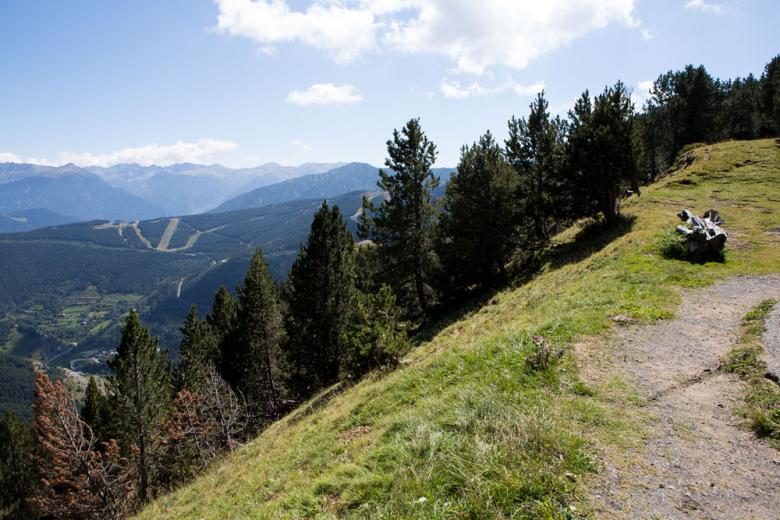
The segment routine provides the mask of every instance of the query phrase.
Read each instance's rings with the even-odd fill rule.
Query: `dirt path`
[[[168,247],[170,243],[171,239],[176,231],[180,220],[180,218],[175,217],[170,219],[165,229],[156,249],[159,251],[168,251]]]
[[[757,439],[738,422],[733,409],[742,401],[741,384],[737,377],[719,371],[719,358],[736,344],[741,319],[748,310],[766,298],[780,298],[780,276],[756,277],[737,277],[703,290],[685,292],[675,319],[648,326],[630,326],[619,329],[614,346],[595,372],[586,360],[583,376],[587,379],[603,378],[605,368],[631,383],[647,401],[644,410],[652,416],[649,435],[645,442],[645,449],[630,462],[606,455],[607,460],[591,496],[596,518],[677,519],[780,519],[780,453]]]

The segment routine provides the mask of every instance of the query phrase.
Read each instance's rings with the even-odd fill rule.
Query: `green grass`
[[[776,448],[780,449],[780,387],[765,377],[767,366],[762,358],[764,353],[763,342],[763,335],[765,331],[765,322],[773,307],[778,303],[774,300],[765,300],[746,314],[743,320],[739,345],[725,356],[723,362],[723,369],[729,372],[739,374],[746,382],[745,406],[740,408],[739,413],[759,436],[765,437]]]
[[[623,204],[624,221],[614,230],[586,221],[557,237],[541,273],[524,285],[502,291],[481,307],[466,310],[420,335],[426,338],[392,374],[376,374],[332,397],[316,399],[268,428],[260,437],[216,464],[193,483],[152,503],[140,518],[278,518],[331,517],[386,518],[571,518],[587,511],[582,485],[596,469],[603,448],[622,453],[628,458],[641,450],[645,422],[636,393],[622,381],[610,379],[586,385],[580,380],[570,347],[574,342],[607,336],[613,325],[609,314],[624,314],[642,323],[672,317],[679,301],[678,287],[701,287],[731,275],[780,272],[780,237],[769,231],[780,224],[780,168],[780,152],[771,141],[731,142],[696,150],[697,161],[685,170],[666,178]],[[677,225],[676,213],[684,206],[699,214],[713,206],[722,213],[730,236],[724,261],[695,263],[662,257],[656,250],[663,233]],[[535,370],[527,363],[532,335],[542,335],[553,348],[565,348],[569,353],[546,369]]]
[[[41,360],[43,353],[43,346],[41,338],[31,333],[30,330],[16,328],[11,331],[7,342],[3,350],[8,354],[22,358]]]

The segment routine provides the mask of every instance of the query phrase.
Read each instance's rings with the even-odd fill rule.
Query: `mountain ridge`
[[[303,176],[267,186],[245,193],[224,202],[208,212],[215,213],[263,206],[296,200],[326,198],[354,191],[369,191],[377,189],[378,173],[380,169],[368,163],[352,162],[323,173]],[[434,168],[433,172],[441,181],[440,190],[434,194],[440,196],[443,192],[443,186],[454,168]]]

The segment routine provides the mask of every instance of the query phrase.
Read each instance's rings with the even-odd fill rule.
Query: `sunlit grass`
[[[772,309],[778,302],[774,300],[765,300],[746,314],[742,322],[742,329],[739,344],[723,358],[723,368],[728,372],[739,374],[746,382],[745,405],[738,410],[757,434],[767,438],[776,448],[780,449],[780,389],[777,384],[765,377],[767,366],[763,359],[765,355],[763,341],[766,320]]]
[[[525,285],[500,292],[486,304],[428,332],[432,339],[418,346],[394,373],[374,375],[315,408],[293,414],[272,426],[257,439],[219,463],[191,485],[159,499],[143,512],[142,518],[294,518],[301,517],[444,518],[567,518],[582,501],[581,478],[598,468],[599,446],[609,446],[628,454],[641,447],[644,420],[638,406],[640,400],[625,382],[610,379],[588,386],[579,380],[571,352],[546,370],[534,370],[525,362],[532,335],[543,335],[554,348],[565,348],[586,337],[607,335],[613,325],[608,315],[621,314],[642,323],[672,317],[680,299],[679,288],[704,286],[731,275],[780,272],[780,222],[780,150],[770,141],[731,142],[696,150],[697,161],[687,169],[661,181],[622,205],[626,218],[616,233],[586,221],[559,236],[541,273]],[[676,213],[685,206],[699,215],[711,207],[720,211],[730,236],[724,262],[693,263],[660,257],[655,246],[665,231],[677,225]]]

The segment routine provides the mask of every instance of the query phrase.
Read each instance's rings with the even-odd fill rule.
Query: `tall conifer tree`
[[[114,373],[110,381],[110,395],[112,411],[116,418],[116,426],[125,450],[133,445],[137,450],[136,463],[139,499],[143,502],[148,498],[156,467],[157,452],[162,436],[162,419],[172,402],[171,374],[167,351],[160,350],[158,342],[141,323],[135,311],[131,310],[126,319],[117,355],[108,362]]]
[[[314,217],[306,244],[301,247],[299,255],[290,271],[287,295],[288,312],[285,321],[287,333],[284,350],[287,363],[288,385],[298,396],[307,396],[318,389],[334,383],[339,379],[344,330],[349,326],[355,289],[355,276],[354,241],[343,220],[338,206],[330,207],[324,202]]]
[[[20,520],[34,517],[29,509],[26,499],[34,493],[36,481],[33,460],[35,446],[31,430],[14,413],[6,412],[0,420],[0,515],[10,520]]]
[[[460,161],[456,171],[447,184],[440,224],[440,235],[438,243],[444,276],[448,279],[447,286],[452,290],[462,290],[473,284],[489,285],[505,274],[505,266],[520,241],[520,231],[517,199],[518,177],[491,134],[487,132],[472,146],[462,148]]]
[[[185,388],[191,391],[197,391],[205,380],[208,367],[216,364],[218,351],[217,339],[207,322],[198,318],[197,306],[193,305],[190,310],[181,329],[183,336],[179,352],[180,362],[177,368],[177,384],[180,389]]]
[[[238,288],[238,306],[236,323],[232,335],[224,341],[225,349],[223,353],[223,371],[225,379],[245,397],[250,414],[254,417],[256,428],[261,422],[271,419],[276,413],[278,394],[275,382],[275,369],[282,330],[282,320],[275,286],[261,251],[257,249],[251,261],[242,286]]]
[[[236,323],[237,318],[238,304],[235,297],[222,285],[215,295],[212,307],[205,320],[217,345],[217,351],[215,354],[215,364],[222,374],[228,369],[223,366],[223,352],[230,348],[225,344],[228,338],[232,337]]]
[[[389,170],[380,170],[379,186],[388,196],[377,209],[365,199],[360,231],[362,237],[371,239],[382,247],[381,257],[384,262],[384,276],[413,314],[424,316],[428,310],[430,297],[428,284],[434,261],[432,242],[432,231],[437,217],[432,192],[439,184],[439,180],[431,169],[437,155],[436,147],[423,132],[419,119],[411,119],[401,131],[394,130],[392,140],[387,141],[388,158],[384,161]]]
[[[761,90],[763,111],[766,115],[770,132],[774,131],[775,135],[780,136],[780,54],[770,60],[767,64],[761,78]],[[770,129],[773,123],[775,129]]]
[[[626,187],[631,186],[638,191],[633,145],[633,106],[629,94],[622,83],[618,82],[614,86],[606,88],[592,104],[587,90],[579,99],[570,113],[569,163],[576,177],[577,194],[586,200],[585,210],[586,214],[602,213],[607,223],[615,224],[619,213],[619,199]]]
[[[555,232],[560,219],[567,214],[571,195],[563,179],[564,140],[563,142],[564,126],[559,118],[551,118],[548,109],[548,103],[542,91],[531,104],[528,118],[512,118],[509,122],[509,137],[506,143],[506,156],[518,175],[518,187],[517,196],[522,217],[533,223],[533,235],[537,242],[536,246],[544,245]]]
[[[99,386],[94,376],[90,376],[85,392],[85,397],[84,404],[81,410],[81,416],[84,421],[92,430],[98,439],[102,441],[107,441],[110,430],[110,410],[107,398]]]
[[[228,335],[231,333],[235,324],[237,315],[237,303],[235,297],[222,285],[215,295],[212,307],[206,318],[206,320],[215,335],[219,339]]]

